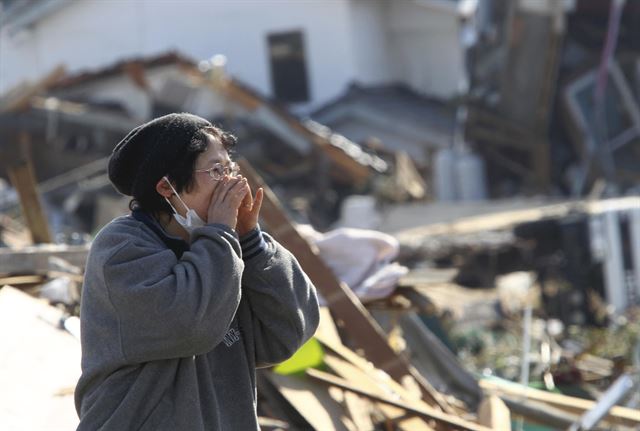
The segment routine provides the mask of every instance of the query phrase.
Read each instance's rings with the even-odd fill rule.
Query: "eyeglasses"
[[[220,180],[226,175],[234,177],[238,175],[240,169],[238,164],[234,162],[230,162],[228,165],[224,165],[221,163],[215,163],[211,168],[205,169],[198,169],[194,172],[208,172],[211,178],[215,180]]]

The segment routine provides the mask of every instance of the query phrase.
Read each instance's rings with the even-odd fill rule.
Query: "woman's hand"
[[[237,234],[241,237],[249,232],[256,227],[259,219],[259,214],[263,199],[264,192],[262,188],[258,189],[254,199],[250,188],[247,184],[248,190],[238,210],[237,227]]]
[[[220,223],[228,226],[235,230],[238,222],[239,209],[246,197],[251,193],[246,179],[240,176],[236,177],[224,176],[218,183],[214,189],[208,210],[207,219],[207,223]]]

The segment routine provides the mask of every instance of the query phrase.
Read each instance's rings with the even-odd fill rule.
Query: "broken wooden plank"
[[[542,402],[524,399],[514,396],[499,394],[500,399],[504,402],[515,417],[519,416],[534,424],[538,424],[555,429],[565,429],[580,418],[576,415],[572,415],[563,410],[550,406]]]
[[[84,273],[83,269],[59,257],[55,256],[50,256],[48,260],[49,260],[50,269],[47,273],[49,278],[58,278],[63,277],[71,280],[77,283],[83,283],[84,279]]]
[[[453,283],[460,271],[458,268],[415,268],[417,269],[412,269],[405,275],[400,278],[398,282],[399,287],[395,292],[400,293],[412,302],[417,299],[409,296],[414,286],[425,285],[431,285],[449,283]],[[422,309],[425,301],[429,301],[425,298],[417,298],[420,304],[419,309]]]
[[[47,219],[42,206],[40,197],[34,172],[28,152],[29,140],[29,135],[23,132],[20,136],[19,148],[14,149],[15,160],[6,162],[9,178],[19,197],[23,216],[30,232],[33,243],[52,243],[52,238]]]
[[[6,214],[0,214],[0,244],[3,243],[9,247],[23,247],[31,244],[31,238],[26,228],[21,224],[11,218]]]
[[[340,405],[330,397],[326,390],[314,384],[303,376],[298,377],[281,375],[274,373],[265,373],[265,377],[273,384],[277,387],[279,391],[286,399],[300,414],[310,424],[318,431],[349,431],[343,422],[345,413]]]
[[[445,400],[417,371],[406,359],[396,354],[387,342],[385,334],[350,288],[339,281],[328,266],[319,256],[317,251],[304,238],[289,219],[274,193],[262,179],[252,168],[246,160],[240,160],[239,163],[244,176],[248,179],[253,190],[262,187],[264,191],[264,198],[260,217],[270,229],[272,235],[295,255],[308,276],[323,296],[336,317],[342,321],[344,330],[349,333],[355,343],[364,350],[367,358],[397,381],[401,381],[406,376],[411,376],[420,386],[425,401],[446,411],[452,411]]]
[[[393,380],[389,378],[385,379],[378,377],[382,372],[376,369],[365,371],[343,359],[326,352],[324,360],[326,365],[328,366],[339,376],[350,382],[356,382],[365,389],[382,396],[399,397],[403,402],[412,403],[423,406],[430,407],[425,403],[407,395],[403,388],[398,392],[398,387],[393,385],[394,391],[388,383]],[[410,429],[404,422],[405,411],[396,407],[387,405],[384,403],[375,403],[385,417],[391,421],[397,423],[397,427],[401,430],[412,431],[426,431],[432,429],[423,421],[417,421],[417,423],[412,423]]]
[[[408,412],[429,420],[433,419],[450,427],[454,427],[457,429],[473,431],[489,431],[489,428],[464,420],[454,416],[429,407],[416,407],[384,396],[380,396],[365,389],[357,387],[342,379],[327,373],[313,369],[307,369],[306,374],[310,377],[323,382],[327,384],[336,386],[353,392],[371,399],[404,409]]]
[[[368,181],[371,176],[371,171],[368,167],[354,161],[341,149],[332,144],[331,140],[320,136],[316,136],[310,131],[306,131],[306,135],[319,146],[322,150],[334,164],[336,166],[340,168],[340,172],[343,172],[350,180],[357,187],[363,186]]]
[[[16,249],[0,248],[0,274],[47,274],[51,268],[49,257],[54,256],[62,258],[79,267],[84,267],[89,250],[91,244],[73,246],[69,245],[44,244],[42,245],[30,246]]]
[[[547,392],[528,387],[525,388],[515,384],[507,383],[502,384],[486,379],[482,379],[479,383],[483,390],[494,392],[498,394],[506,394],[515,398],[526,399],[543,402],[549,405],[569,412],[573,414],[582,414],[595,406],[595,401],[583,399],[555,393]],[[636,410],[620,406],[614,406],[609,412],[605,419],[611,423],[634,427],[640,427],[640,410]]]
[[[295,430],[302,429],[311,429],[311,425],[305,419],[287,400],[280,392],[277,386],[272,383],[266,376],[271,372],[266,369],[257,369],[256,376],[258,403],[258,414],[265,414],[270,417],[278,418],[287,422],[290,428]]]
[[[398,187],[398,191],[407,195],[411,199],[417,200],[425,198],[427,186],[422,176],[418,171],[413,161],[407,153],[402,151],[396,153],[395,160],[394,181]]]
[[[261,431],[275,431],[286,430],[290,429],[289,424],[286,422],[276,419],[262,416],[258,416],[258,424]]]
[[[382,370],[378,369],[370,362],[340,343],[336,344],[331,339],[323,338],[322,334],[316,334],[316,338],[327,348],[334,352],[340,357],[352,365],[358,370],[373,379],[381,388],[387,388],[386,393],[390,392],[398,396],[406,402],[416,403],[419,405],[428,405],[422,400],[419,388],[408,388],[397,382]],[[331,356],[328,361],[332,361]]]
[[[318,327],[316,331],[316,336],[320,336],[325,339],[329,339],[338,344],[342,344],[342,342],[336,326],[330,312],[329,308],[325,306],[319,306],[320,317],[320,321]]]
[[[334,356],[330,353],[325,354],[325,363],[339,375],[348,380],[356,379],[360,383],[366,385],[373,390],[385,395],[399,396],[402,401],[420,406],[430,407],[422,400],[420,390],[417,386],[410,389],[393,380],[387,373],[374,367],[373,364],[340,343],[335,343],[329,338],[323,338],[323,334],[316,334],[316,338],[326,347],[339,356]],[[434,425],[414,416],[403,414],[401,409],[391,406],[378,403],[379,408],[391,424],[401,431],[429,431],[435,429]]]
[[[406,152],[400,151],[392,154],[396,162],[391,175],[382,177],[376,184],[375,191],[376,195],[386,200],[393,202],[403,202],[424,199],[427,194],[427,187],[423,179],[414,162]]]
[[[73,169],[67,171],[61,174],[40,183],[39,187],[42,192],[46,193],[57,190],[63,187],[78,183],[83,180],[100,175],[106,172],[109,157],[104,157]]]
[[[510,412],[505,403],[498,397],[494,395],[490,395],[481,401],[478,411],[478,422],[483,425],[497,431],[511,431],[511,417]]]
[[[46,278],[44,275],[24,275],[20,276],[0,277],[0,287],[7,285],[17,286],[24,285],[40,284],[44,282]]]
[[[369,401],[351,392],[347,391],[344,394],[344,403],[350,417],[358,431],[374,431],[375,427],[371,418],[371,405]]]
[[[421,373],[431,379],[434,383],[439,380],[438,388],[444,392],[448,393],[463,401],[474,410],[482,397],[482,392],[476,380],[461,364],[456,356],[425,324],[415,312],[409,311],[401,314],[399,321],[402,332],[412,358],[415,365]]]

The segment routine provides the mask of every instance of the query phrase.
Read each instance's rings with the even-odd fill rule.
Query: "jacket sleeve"
[[[238,240],[234,232],[224,225],[212,224],[193,230],[191,248],[178,259],[172,251],[152,241],[147,241],[129,236],[126,241],[121,241],[105,263],[103,270],[104,282],[118,319],[119,334],[122,352],[126,361],[135,363],[203,354],[213,349],[223,338],[231,323],[239,304],[241,295],[240,283],[244,266]]]
[[[243,275],[243,294],[251,309],[251,324],[254,342],[256,366],[261,367],[272,365],[288,359],[305,342],[315,333],[319,322],[319,313],[316,289],[306,275],[293,255],[270,236],[257,228],[241,239],[245,269]]]

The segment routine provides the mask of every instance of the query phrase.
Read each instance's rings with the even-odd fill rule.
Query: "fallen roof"
[[[59,90],[83,84],[89,83],[125,73],[133,66],[141,66],[146,70],[162,66],[173,65],[192,67],[198,65],[195,61],[175,51],[171,51],[151,57],[133,57],[124,59],[108,66],[92,70],[86,70],[76,74],[66,76],[56,82],[47,89],[51,91]]]
[[[347,118],[356,118],[365,122],[385,128],[390,133],[441,146],[446,145],[451,142],[452,137],[455,126],[455,112],[453,108],[444,104],[425,97],[399,84],[377,86],[368,86],[352,85],[346,93],[313,112],[310,117],[330,126]]]
[[[360,146],[343,136],[336,134],[329,128],[315,121],[307,119],[303,120],[294,115],[278,103],[271,100],[237,79],[228,79],[223,85],[227,87],[228,95],[238,100],[242,100],[245,105],[254,107],[267,106],[291,128],[321,146],[331,147],[344,153],[363,167],[372,169],[379,172],[385,172],[387,168],[386,162],[376,156],[364,152]],[[330,157],[339,164],[350,165],[345,162],[340,163],[339,157],[335,157]]]
[[[333,133],[330,129],[316,123],[303,121],[283,106],[235,78],[225,76],[215,85],[210,85],[211,88],[237,103],[250,113],[255,111],[263,114],[260,119],[279,130],[292,138],[305,141],[305,146],[316,146],[322,149],[336,165],[340,167],[353,182],[362,184],[374,172],[384,172],[387,168],[386,162],[376,156],[364,152],[360,146],[344,137]],[[46,88],[50,91],[61,90],[124,74],[128,74],[144,82],[144,71],[161,66],[176,65],[184,69],[185,74],[190,75],[201,85],[212,84],[198,68],[196,62],[173,51],[155,57],[125,59],[113,65],[93,71],[87,71],[59,79]]]

